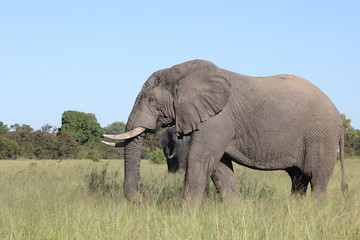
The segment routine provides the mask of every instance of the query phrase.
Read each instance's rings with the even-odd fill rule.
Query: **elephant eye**
[[[154,102],[154,98],[152,97],[151,97],[148,99],[149,103],[153,103]]]

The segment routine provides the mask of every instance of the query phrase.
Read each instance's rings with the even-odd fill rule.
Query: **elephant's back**
[[[277,111],[282,112],[284,115],[288,115],[289,119],[296,120],[299,127],[304,128],[308,127],[310,125],[314,124],[319,127],[323,126],[325,128],[337,126],[341,121],[339,112],[329,97],[316,86],[305,79],[294,75],[287,75],[283,74],[264,78],[258,78],[256,85],[266,100],[264,102],[269,104],[268,107],[274,109],[278,108],[273,104],[279,104],[280,106]]]
[[[259,93],[261,95],[270,102],[278,102],[279,101],[285,105],[284,107],[288,110],[299,108],[305,111],[310,111],[313,115],[315,110],[321,111],[326,110],[330,114],[334,114],[338,113],[337,109],[329,97],[316,86],[312,83],[305,79],[295,75],[282,74],[268,77],[255,78],[255,87]]]
[[[284,125],[293,125],[296,123],[303,127],[305,123],[316,122],[331,122],[336,124],[341,123],[340,115],[336,107],[327,95],[321,91],[318,87],[305,79],[298,76],[284,74],[267,77],[252,77],[238,74],[233,76],[232,81],[232,90],[230,99],[230,103],[237,112],[233,115],[243,115],[250,116],[266,125],[271,125],[272,121],[278,126],[280,123]]]
[[[259,90],[265,92],[263,93],[267,93],[274,94],[271,92],[284,93],[288,95],[293,94],[296,96],[302,96],[308,98],[318,97],[326,99],[328,101],[330,100],[319,88],[312,83],[305,79],[295,75],[283,74],[279,74],[281,75],[277,75],[266,77],[258,77],[254,78],[254,82],[256,82],[256,86]]]
[[[249,77],[244,78],[244,84],[239,77],[239,81],[233,84],[234,92],[241,92],[234,96],[233,101],[240,106],[239,111],[233,115],[237,115],[237,130],[240,134],[238,145],[242,152],[246,153],[249,158],[259,161],[266,159],[275,159],[275,156],[281,156],[296,159],[302,154],[302,145],[305,138],[311,137],[317,140],[331,138],[337,140],[342,128],[340,115],[337,109],[330,99],[317,87],[305,79],[292,75],[278,75],[274,76],[261,78]],[[278,167],[276,162],[266,162],[275,168]]]

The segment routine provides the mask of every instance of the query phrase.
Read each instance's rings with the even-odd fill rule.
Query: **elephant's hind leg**
[[[334,169],[336,160],[337,152],[337,148],[335,145],[331,147],[331,143],[327,142],[318,142],[317,144],[313,144],[309,149],[309,153],[306,160],[311,166],[311,178],[310,180],[312,192],[314,196],[322,200],[325,199],[328,184]]]
[[[221,160],[222,161],[218,162],[216,166],[211,175],[211,178],[221,198],[222,199],[226,199],[235,200],[240,197],[239,196],[239,195],[236,188],[236,181],[231,160],[226,157],[226,155],[224,155]]]
[[[291,179],[292,183],[291,194],[291,196],[305,196],[307,191],[307,188],[310,180],[308,176],[307,176],[297,167],[292,167],[287,169],[286,170],[286,171],[289,175]]]

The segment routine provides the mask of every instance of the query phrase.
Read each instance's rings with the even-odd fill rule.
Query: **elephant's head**
[[[205,121],[220,112],[226,104],[230,94],[231,83],[224,75],[224,70],[218,68],[210,62],[199,60],[193,60],[172,67],[168,69],[159,70],[151,75],[144,85],[136,100],[128,120],[125,134],[117,135],[104,135],[105,137],[116,140],[126,140],[122,143],[107,143],[113,146],[125,146],[125,177],[124,190],[125,196],[129,199],[133,195],[137,188],[139,176],[141,147],[146,132],[155,130],[158,127],[163,127],[175,125],[178,136],[190,134],[193,131],[198,130],[201,122]]]

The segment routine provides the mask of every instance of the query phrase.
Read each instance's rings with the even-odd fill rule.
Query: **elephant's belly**
[[[278,170],[285,169],[292,166],[296,165],[296,159],[292,155],[284,154],[272,155],[274,154],[267,154],[264,156],[254,154],[253,153],[254,157],[250,157],[246,155],[234,147],[228,147],[225,153],[231,160],[239,164],[250,168],[262,170]]]

